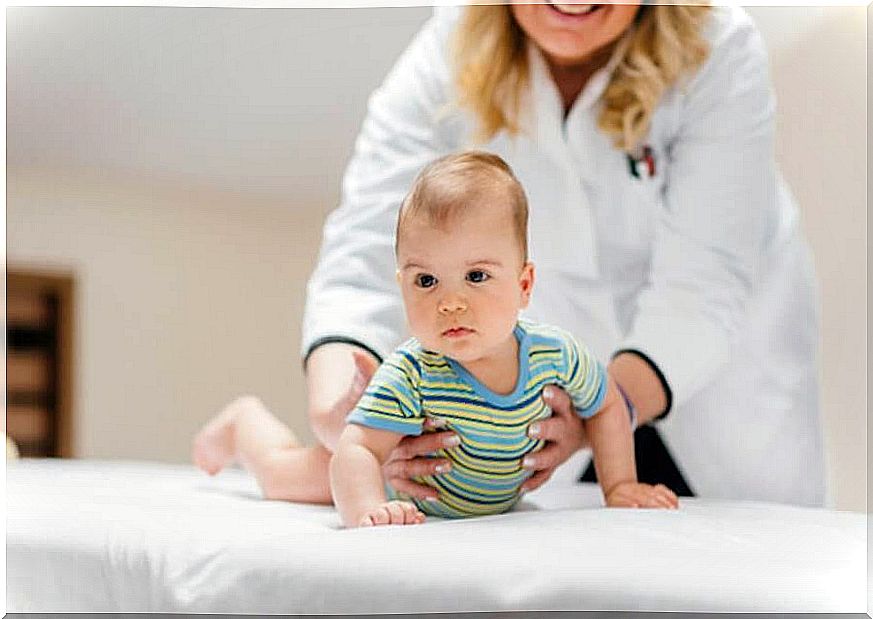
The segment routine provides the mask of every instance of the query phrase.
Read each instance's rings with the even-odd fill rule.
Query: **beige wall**
[[[303,418],[304,391],[297,353],[304,284],[318,248],[322,218],[337,201],[339,176],[348,152],[322,161],[330,186],[308,187],[305,196],[265,197],[185,184],[165,177],[42,165],[18,165],[7,170],[7,247],[9,263],[74,269],[78,280],[75,450],[80,456],[186,460],[189,441],[197,426],[235,394],[257,393],[304,437],[310,437]],[[771,51],[780,110],[778,156],[801,205],[805,227],[813,245],[821,281],[823,317],[823,399],[831,480],[837,507],[860,510],[865,506],[865,251],[865,8],[754,8],[750,12],[760,22]],[[348,101],[344,113],[361,117],[364,101],[361,95]],[[350,147],[353,132],[338,138]],[[406,35],[397,35],[396,49],[402,48]]]
[[[7,178],[8,254],[9,264],[72,269],[76,275],[75,453],[84,457],[116,457],[186,461],[192,434],[207,417],[236,394],[255,393],[299,429],[304,390],[297,352],[305,281],[318,249],[321,214],[318,209],[288,207],[288,203],[167,184],[159,188],[145,179],[110,178],[86,172],[9,170]]]

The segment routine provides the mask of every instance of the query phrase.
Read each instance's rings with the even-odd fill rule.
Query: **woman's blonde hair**
[[[641,7],[635,21],[617,43],[618,62],[611,79],[601,98],[602,105],[598,122],[599,129],[612,138],[616,148],[632,152],[648,131],[653,113],[663,93],[680,78],[693,73],[708,56],[709,46],[702,33],[710,6],[652,5]],[[473,111],[479,122],[476,142],[486,142],[502,129],[515,136],[520,130],[522,95],[529,78],[526,37],[512,15],[509,5],[468,5],[455,33],[454,46],[455,79],[459,95],[458,104]]]

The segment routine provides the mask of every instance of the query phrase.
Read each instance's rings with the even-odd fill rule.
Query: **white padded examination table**
[[[129,461],[21,460],[7,467],[7,611],[12,612],[84,611],[196,613],[407,613],[523,610],[663,610],[705,612],[866,612],[866,520],[863,514],[755,503],[683,500],[679,511],[603,510],[597,486],[570,483],[577,462],[540,491],[531,494],[518,510],[504,515],[457,521],[431,520],[420,526],[341,530],[333,508],[261,501],[253,480],[235,468],[210,479],[193,467]]]

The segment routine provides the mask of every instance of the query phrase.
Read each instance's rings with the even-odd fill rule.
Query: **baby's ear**
[[[519,282],[521,293],[521,308],[526,308],[528,305],[530,300],[535,279],[535,268],[533,263],[528,261],[524,264],[519,278]]]

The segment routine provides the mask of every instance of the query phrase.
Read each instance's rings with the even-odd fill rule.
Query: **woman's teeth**
[[[553,4],[551,6],[561,13],[572,15],[585,15],[599,8],[599,5],[585,4]]]

